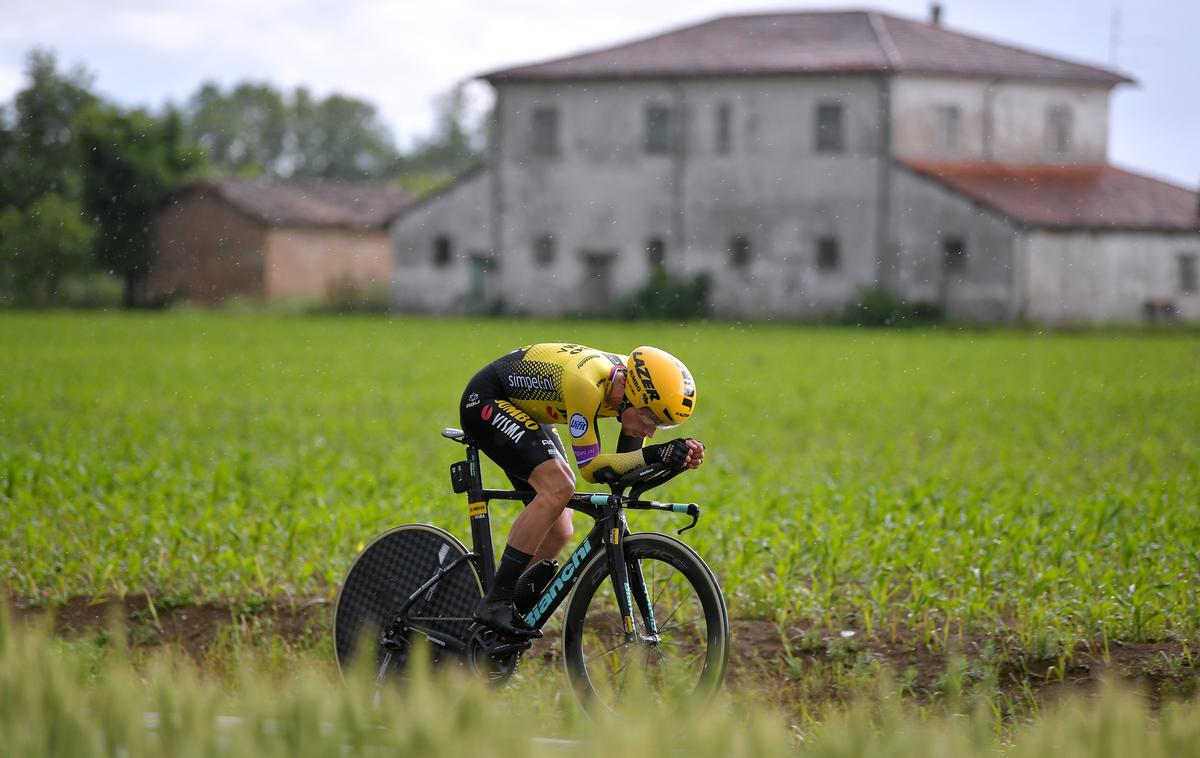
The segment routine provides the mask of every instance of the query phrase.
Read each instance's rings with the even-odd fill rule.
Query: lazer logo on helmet
[[[646,401],[655,401],[660,399],[659,391],[655,388],[648,369],[644,360],[642,359],[640,351],[635,351],[631,356],[633,361],[638,380],[642,387],[642,391],[645,396]]]
[[[536,376],[516,374],[510,374],[505,378],[512,387],[535,390],[554,391],[554,383],[551,378],[544,376]]]
[[[539,621],[552,606],[566,583],[574,576],[583,560],[592,550],[591,540],[585,540],[561,569],[550,586],[544,591],[537,604],[523,619],[528,626],[536,628]]]

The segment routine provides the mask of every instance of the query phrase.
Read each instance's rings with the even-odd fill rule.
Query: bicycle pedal
[[[484,652],[491,657],[496,657],[509,655],[527,650],[532,646],[532,640],[504,640],[498,639],[490,645],[484,646]]]
[[[491,628],[477,624],[469,637],[470,645],[474,645],[484,654],[493,657],[509,655],[527,650],[532,646],[533,638],[528,639],[506,636]]]
[[[529,612],[537,598],[550,582],[558,571],[559,565],[556,560],[548,559],[543,559],[527,569],[519,577],[515,586],[513,599],[514,605],[519,614],[523,616]]]

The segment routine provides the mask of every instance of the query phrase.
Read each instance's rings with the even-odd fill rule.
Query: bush
[[[97,309],[121,308],[124,291],[124,283],[121,278],[104,272],[95,272],[90,274],[82,274],[69,277],[64,280],[59,290],[61,304],[70,308]]]
[[[0,215],[0,304],[41,307],[63,305],[62,287],[67,278],[88,270],[91,265],[90,249],[95,231],[84,219],[79,204],[54,193],[42,196],[25,209],[7,207]]]
[[[654,268],[646,284],[619,305],[618,312],[621,317],[632,320],[649,319],[665,319],[684,320],[704,318],[710,314],[709,294],[711,287],[711,280],[708,274],[702,273],[692,277],[676,277],[669,273],[664,266],[659,265]]]
[[[363,285],[346,276],[333,280],[326,288],[326,301],[317,309],[335,313],[387,313],[390,309],[390,287],[386,284]]]
[[[860,287],[854,301],[847,305],[841,319],[841,323],[871,327],[916,326],[938,323],[944,319],[943,309],[939,304],[926,302],[911,302],[898,298],[879,285],[872,287]]]

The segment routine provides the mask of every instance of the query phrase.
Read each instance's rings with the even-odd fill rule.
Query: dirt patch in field
[[[751,690],[785,707],[799,703],[847,700],[878,679],[883,670],[906,693],[924,702],[983,690],[1006,699],[1014,707],[1052,702],[1066,694],[1094,690],[1104,678],[1116,677],[1143,688],[1155,703],[1169,697],[1192,697],[1200,680],[1187,647],[1179,642],[1080,644],[1068,655],[1059,649],[1037,661],[1001,640],[979,637],[960,638],[943,645],[929,645],[920,635],[899,632],[886,641],[849,631],[825,636],[798,625],[782,630],[770,621],[736,620],[731,623],[732,639],[729,680],[734,688]],[[55,633],[70,639],[105,633],[120,621],[131,644],[142,649],[175,645],[200,663],[224,645],[278,640],[301,647],[329,645],[332,607],[325,599],[280,600],[240,606],[214,604],[154,605],[145,595],[122,598],[77,598],[54,608],[38,608],[20,600],[9,602],[16,619],[50,624]],[[548,631],[528,655],[551,661],[559,658],[558,635]]]
[[[923,702],[985,693],[1010,709],[1052,703],[1066,695],[1092,691],[1107,679],[1118,679],[1145,692],[1155,706],[1166,699],[1193,696],[1200,684],[1200,674],[1186,645],[1179,641],[1079,643],[1070,651],[1055,649],[1036,660],[1011,641],[976,636],[954,639],[942,645],[928,644],[922,635],[902,631],[890,641],[863,637],[853,630],[825,636],[799,626],[786,628],[787,645],[780,627],[767,621],[743,620],[732,622],[731,680],[761,687],[781,699],[846,699],[885,672],[906,693]]]
[[[48,621],[56,634],[71,639],[108,632],[115,622],[120,622],[129,641],[136,647],[176,646],[198,661],[203,661],[220,641],[255,641],[269,635],[295,644],[329,633],[329,603],[322,599],[290,600],[234,606],[209,603],[174,606],[154,605],[147,596],[128,596],[124,598],[76,598],[53,608],[34,607],[19,600],[11,604],[16,619],[33,622]]]

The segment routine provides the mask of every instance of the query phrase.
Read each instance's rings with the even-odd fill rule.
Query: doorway
[[[614,305],[614,291],[613,274],[617,255],[615,251],[585,251],[583,255],[584,273],[576,308],[582,313],[588,315],[606,315],[612,312]]]

